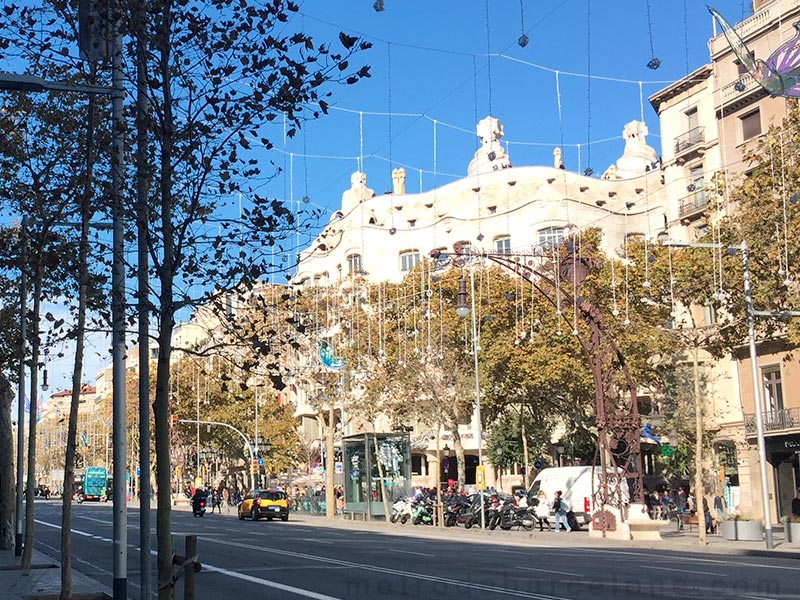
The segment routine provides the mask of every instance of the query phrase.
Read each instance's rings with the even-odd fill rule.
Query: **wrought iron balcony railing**
[[[680,200],[679,215],[682,218],[701,211],[705,209],[708,204],[708,200],[706,196],[705,190],[701,188]]]
[[[767,411],[763,412],[763,420],[764,432],[771,432],[795,429],[800,429],[800,408],[795,408]],[[755,435],[757,430],[755,414],[746,414],[744,417],[745,433],[749,435]]]
[[[697,145],[705,143],[704,126],[698,126],[682,134],[675,139],[675,155],[680,154],[688,150]]]

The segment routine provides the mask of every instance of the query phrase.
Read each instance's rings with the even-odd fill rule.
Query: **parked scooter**
[[[518,507],[513,504],[509,503],[504,505],[500,511],[499,518],[499,527],[504,530],[509,530],[515,527],[521,527],[528,531],[532,530],[537,521],[534,507]]]
[[[398,522],[404,526],[413,515],[413,505],[409,499],[398,499],[393,505],[390,520],[393,524]]]

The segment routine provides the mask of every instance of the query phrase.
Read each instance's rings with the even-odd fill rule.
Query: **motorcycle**
[[[499,527],[504,530],[509,530],[515,527],[521,527],[527,531],[532,530],[537,521],[534,507],[518,507],[509,503],[504,505],[500,511],[499,518]]]
[[[406,524],[413,516],[413,504],[407,499],[399,499],[392,505],[392,512],[390,520],[393,524],[398,522],[402,525]]]
[[[447,502],[444,508],[444,527],[452,527],[458,524],[459,522],[464,523],[470,513],[471,501],[465,496],[452,496]]]
[[[415,526],[421,523],[428,525],[433,525],[433,504],[429,498],[421,498],[414,503],[412,522]]]
[[[203,517],[206,511],[206,498],[205,494],[195,494],[192,500],[192,508],[194,517]]]

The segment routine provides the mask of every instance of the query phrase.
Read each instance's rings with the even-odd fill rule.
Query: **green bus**
[[[105,467],[87,467],[85,471],[83,487],[85,500],[89,500],[108,501],[107,489],[108,483],[108,475]]]

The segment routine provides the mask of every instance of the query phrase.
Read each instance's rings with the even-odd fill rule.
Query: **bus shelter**
[[[381,495],[381,479],[389,506],[398,499],[408,497],[411,487],[410,437],[406,431],[399,433],[367,433],[344,437],[343,443],[343,466],[345,503],[344,512],[352,517],[358,514],[369,520],[376,516],[386,518],[385,511]]]

